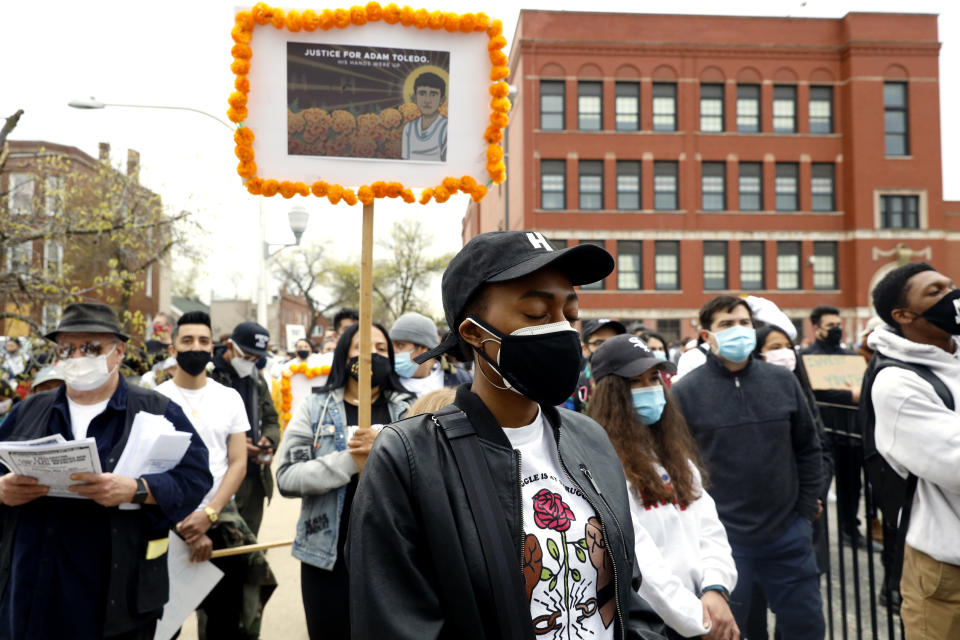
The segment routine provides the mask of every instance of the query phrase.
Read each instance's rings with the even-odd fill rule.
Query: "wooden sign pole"
[[[374,204],[363,204],[361,265],[360,274],[359,327],[360,340],[359,344],[358,403],[358,427],[363,428],[371,427],[371,350],[372,302],[373,256]]]

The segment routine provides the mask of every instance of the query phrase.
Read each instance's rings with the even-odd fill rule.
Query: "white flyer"
[[[84,498],[70,491],[68,487],[79,483],[69,477],[75,473],[102,473],[95,438],[89,437],[81,440],[62,442],[53,441],[41,442],[36,441],[0,442],[0,459],[9,470],[14,474],[36,478],[39,484],[50,487],[49,497]]]
[[[164,608],[162,617],[156,628],[154,640],[168,640],[178,631],[189,616],[212,590],[223,576],[223,572],[209,561],[194,563],[190,562],[190,546],[172,531],[169,535],[169,545],[167,555],[169,582],[169,600]]]

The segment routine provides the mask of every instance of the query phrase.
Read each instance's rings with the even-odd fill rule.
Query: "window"
[[[776,211],[796,211],[798,208],[798,165],[795,163],[776,163],[775,191],[776,199]]]
[[[703,256],[704,290],[724,290],[728,289],[727,276],[727,241],[703,241]]]
[[[642,241],[618,241],[618,257],[617,261],[618,279],[618,290],[637,290],[642,289]]]
[[[677,131],[677,103],[676,99],[677,85],[674,83],[653,83],[653,131]]]
[[[63,194],[63,178],[59,176],[47,176],[45,179],[45,213],[48,215],[55,215],[62,212]]]
[[[742,241],[740,245],[740,265],[741,291],[759,291],[765,289],[765,256],[764,241]]]
[[[654,208],[657,210],[676,210],[678,207],[678,163],[669,161],[654,162]]]
[[[679,241],[655,241],[655,289],[660,290],[679,290],[680,277],[679,250]]]
[[[762,186],[762,163],[758,162],[741,162],[739,165],[739,210],[744,211],[759,211],[763,209]]]
[[[783,290],[793,290],[800,289],[801,280],[800,275],[800,242],[790,241],[782,241],[777,243],[777,288]]]
[[[773,115],[773,128],[775,133],[796,133],[796,112],[797,90],[795,86],[774,86]]]
[[[617,161],[617,208],[621,210],[639,210],[641,206],[641,163],[637,161]]]
[[[8,211],[12,214],[26,215],[32,213],[33,205],[33,176],[25,173],[11,173],[8,177]]]
[[[565,81],[540,80],[540,128],[544,130],[563,130],[565,126],[565,114],[564,110],[565,94]]]
[[[568,243],[566,239],[547,239],[550,244],[554,250],[558,250],[565,249]]]
[[[603,208],[603,160],[580,160],[579,165],[579,208],[585,210],[598,210]]]
[[[579,287],[584,290],[601,290],[605,289],[605,280],[600,280],[596,282],[583,285]],[[601,248],[605,248],[605,242],[602,240],[581,240],[579,244],[589,244],[597,246]]]
[[[834,165],[831,163],[813,163],[811,177],[811,190],[812,196],[811,207],[813,211],[834,211],[836,208],[834,190]]]
[[[657,321],[656,332],[668,340],[679,340],[681,337],[680,333],[681,325],[681,319],[659,319]]]
[[[702,84],[700,88],[700,130],[704,132],[722,132],[724,129],[724,84]]]
[[[578,83],[578,129],[583,130],[597,131],[602,129],[602,83],[582,81]]]
[[[760,131],[760,85],[747,84],[737,86],[737,126],[738,132],[748,133]]]
[[[64,251],[63,245],[55,241],[47,240],[44,244],[44,269],[50,274],[56,276],[60,276],[62,272],[63,257]]]
[[[907,112],[908,107],[907,98],[907,84],[903,82],[885,82],[884,86],[885,134],[885,153],[889,156],[902,156],[909,155],[909,148]]]
[[[44,332],[52,332],[57,326],[60,320],[62,313],[61,306],[53,303],[44,303],[42,311],[42,327]],[[149,321],[147,326],[150,326]]]
[[[33,244],[31,240],[23,243],[12,245],[7,248],[7,263],[6,267],[8,272],[25,274],[29,272],[32,267],[33,255]]]
[[[726,209],[725,186],[726,179],[725,172],[725,163],[721,162],[702,162],[702,209],[706,211],[721,211]]]
[[[145,296],[149,298],[153,296],[153,264],[147,266],[145,274]]]
[[[615,111],[616,129],[622,131],[635,131],[639,129],[640,84],[636,82],[617,82],[615,89]]]
[[[881,196],[881,228],[892,229],[915,229],[920,228],[919,219],[919,196]]]
[[[818,289],[833,290],[837,289],[837,242],[818,241],[814,243],[813,281],[814,289]]]
[[[833,88],[829,86],[810,86],[809,112],[810,122],[810,132],[818,134],[833,133]]]
[[[561,210],[566,208],[565,191],[565,160],[541,160],[541,208],[551,210]]]

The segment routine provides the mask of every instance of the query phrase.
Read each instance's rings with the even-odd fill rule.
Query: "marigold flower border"
[[[297,363],[292,365],[288,370],[283,370],[280,382],[281,392],[281,405],[280,418],[284,429],[292,418],[291,412],[292,406],[292,389],[290,379],[293,375],[303,375],[309,379],[312,379],[319,376],[326,376],[330,374],[331,367],[328,365],[323,365],[319,367],[309,367],[304,363]]]
[[[482,135],[488,146],[486,167],[491,183],[502,183],[506,178],[506,168],[501,143],[510,110],[507,57],[502,50],[508,43],[502,33],[502,23],[482,13],[430,12],[392,3],[382,6],[375,0],[363,6],[321,10],[287,11],[259,2],[249,11],[237,12],[231,35],[233,40],[231,69],[235,75],[234,91],[229,95],[227,117],[238,125],[234,135],[235,153],[239,161],[237,170],[250,194],[271,197],[277,194],[289,199],[295,195],[325,197],[333,204],[344,202],[351,206],[357,203],[372,204],[376,198],[400,198],[408,203],[446,202],[457,191],[469,194],[477,203],[487,194],[487,187],[471,176],[445,177],[440,185],[424,189],[418,198],[400,182],[377,181],[354,190],[341,185],[318,181],[310,185],[303,182],[258,177],[252,145],[255,133],[243,124],[248,114],[246,106],[250,85],[247,75],[250,69],[252,32],[255,27],[268,25],[293,32],[338,29],[380,21],[393,25],[461,33],[486,32],[489,38],[491,114],[489,124]]]

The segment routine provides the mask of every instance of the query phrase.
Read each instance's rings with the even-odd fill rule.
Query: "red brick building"
[[[877,280],[900,260],[926,259],[947,273],[960,274],[960,203],[943,202],[941,183],[937,18],[933,15],[852,13],[840,19],[726,17],[522,11],[510,51],[511,83],[518,89],[506,138],[508,180],[479,204],[471,203],[463,220],[463,239],[495,229],[536,229],[560,246],[592,241],[617,257],[617,270],[602,283],[581,293],[582,316],[641,320],[671,337],[695,335],[696,311],[704,301],[720,293],[752,293],[773,299],[798,323],[819,303],[840,307],[849,337],[873,315],[868,294]]]
[[[140,158],[138,151],[128,150],[125,173],[110,166],[110,144],[100,142],[98,159],[75,147],[44,141],[10,141],[6,145],[6,160],[0,173],[0,213],[4,233],[0,243],[0,309],[10,316],[0,318],[0,335],[26,336],[32,328],[17,317],[28,318],[41,333],[55,327],[72,288],[80,299],[106,301],[117,309],[139,315],[148,331],[157,312],[170,306],[170,282],[165,250],[159,249],[169,242],[164,231],[162,205],[159,196],[139,183]],[[108,229],[98,233],[83,226],[83,219],[94,209],[100,221],[109,207],[119,212],[118,221],[125,218],[143,229],[122,232],[124,240],[114,242]],[[126,272],[124,289],[116,285],[120,278],[107,276],[120,268]],[[96,286],[98,282],[108,282],[108,286]]]

